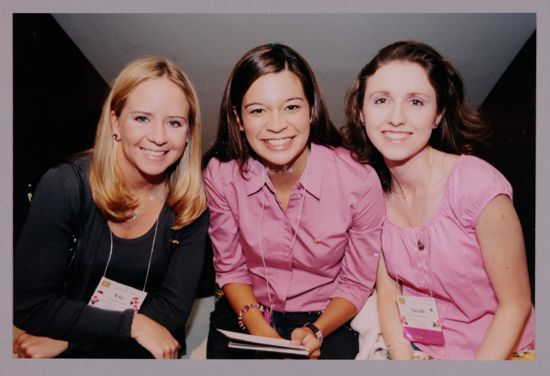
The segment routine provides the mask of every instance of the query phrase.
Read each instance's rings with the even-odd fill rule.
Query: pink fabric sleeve
[[[248,269],[246,263],[244,254],[239,241],[239,226],[232,211],[226,195],[233,190],[226,185],[227,179],[231,177],[231,171],[234,166],[233,162],[223,163],[214,158],[209,163],[204,174],[204,180],[210,214],[209,234],[211,239],[214,252],[214,267],[216,274],[216,282],[221,287],[228,283],[239,283],[252,284]]]
[[[451,205],[456,217],[464,227],[475,228],[478,219],[485,207],[497,196],[502,194],[507,196],[512,200],[512,187],[505,177],[495,168],[491,165],[483,160],[472,156],[462,156],[463,160],[456,168],[458,169],[448,187],[451,199]]]
[[[338,277],[339,285],[332,297],[342,297],[353,303],[358,311],[362,307],[373,290],[381,249],[381,235],[382,225],[385,218],[385,206],[382,187],[375,171],[369,166],[363,166],[368,170],[368,174],[363,183],[369,188],[366,194],[353,205],[353,215],[351,227],[348,231],[348,244],[343,258],[341,271]]]

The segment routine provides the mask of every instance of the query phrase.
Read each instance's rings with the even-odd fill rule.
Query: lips
[[[266,144],[274,146],[282,146],[288,143],[292,140],[292,137],[288,137],[284,138],[270,139],[265,139],[263,140]]]
[[[398,143],[402,142],[408,138],[408,137],[413,134],[411,132],[395,131],[383,131],[382,133],[383,135],[388,141]]]
[[[154,158],[158,158],[164,156],[168,151],[163,150],[159,150],[144,148],[142,147],[141,149],[146,156]]]

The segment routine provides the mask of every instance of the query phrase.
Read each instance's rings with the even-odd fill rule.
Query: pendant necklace
[[[401,200],[401,196],[405,197],[404,192],[398,180],[394,178],[395,181],[400,190],[400,194],[396,195],[397,201],[402,212],[409,226],[413,231],[417,240],[416,244],[419,251],[423,251],[425,248],[425,242],[418,235],[412,222],[409,217]],[[425,210],[426,210],[428,194],[428,190],[431,184],[433,168],[430,163],[430,170],[428,182],[424,199],[424,203],[422,209],[422,214],[420,218],[420,227],[424,222]]]
[[[144,202],[140,203],[138,207],[134,209],[132,215],[130,219],[135,222],[145,211],[146,207],[148,207],[155,199],[161,201],[161,202],[165,200],[165,188],[167,187],[162,187],[162,189],[158,192],[153,193],[149,195],[148,199],[144,200]]]

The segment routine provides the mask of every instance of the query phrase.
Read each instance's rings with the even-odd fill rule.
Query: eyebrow
[[[373,96],[378,95],[390,96],[390,92],[388,91],[380,90],[371,93],[370,92],[368,96],[369,98]],[[410,98],[410,97],[421,96],[427,98],[429,98],[429,94],[420,92],[413,92],[409,93],[406,93],[406,96]]]
[[[152,113],[145,111],[130,111],[130,114],[134,115],[141,114],[150,116],[154,115]],[[175,118],[181,118],[185,120],[187,120],[187,117],[179,115],[170,115],[166,117]]]
[[[287,99],[283,102],[286,103],[291,101],[298,100],[303,102],[306,100],[302,97],[292,97]],[[253,102],[246,104],[244,107],[245,109],[251,106],[256,105],[264,105],[260,102]]]

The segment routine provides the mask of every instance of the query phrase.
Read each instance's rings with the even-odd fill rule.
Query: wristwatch
[[[315,324],[311,323],[307,323],[303,326],[311,330],[313,334],[314,334],[321,344],[322,344],[324,338],[322,332]]]

